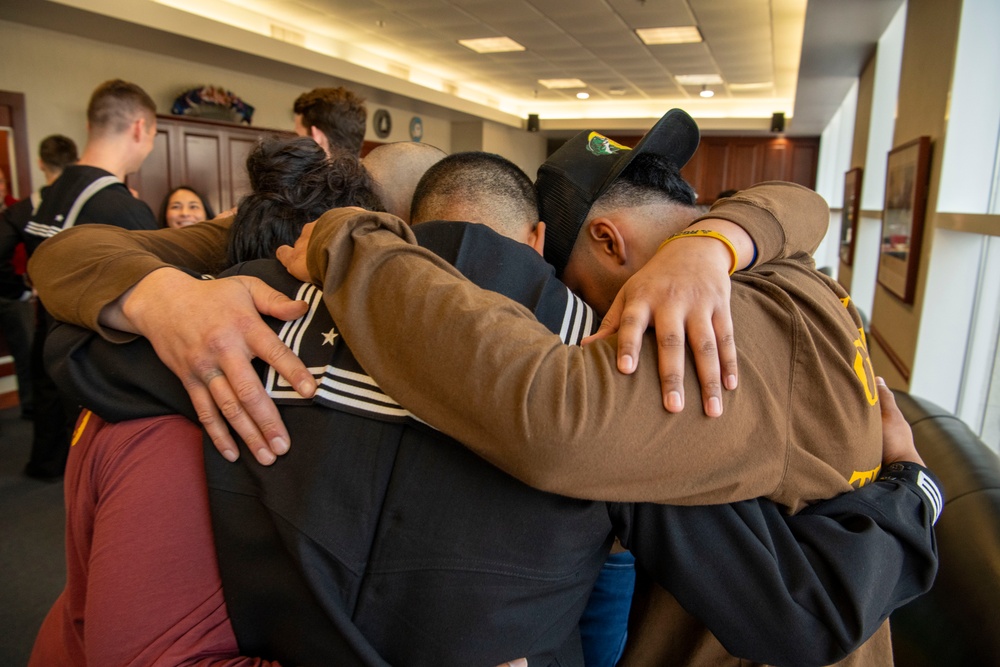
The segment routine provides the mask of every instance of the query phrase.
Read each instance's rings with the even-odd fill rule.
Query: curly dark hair
[[[262,138],[247,157],[247,167],[252,193],[242,198],[229,234],[228,259],[231,264],[261,258],[272,258],[279,246],[294,244],[305,224],[314,220],[332,207],[357,206],[371,210],[381,210],[381,204],[375,192],[373,181],[356,156],[344,153],[336,153],[329,157],[312,139],[301,137],[292,138],[270,135]]]

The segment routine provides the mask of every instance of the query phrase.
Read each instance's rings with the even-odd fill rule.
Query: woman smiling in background
[[[160,214],[160,222],[164,227],[179,228],[214,218],[215,214],[209,202],[199,193],[191,187],[184,185],[172,189],[165,198]]]

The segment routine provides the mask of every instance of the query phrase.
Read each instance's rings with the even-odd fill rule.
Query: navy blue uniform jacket
[[[525,655],[531,665],[582,665],[577,625],[596,575],[616,534],[637,557],[638,565],[705,622],[732,653],[763,662],[828,663],[840,658],[871,634],[894,608],[929,587],[936,564],[927,500],[904,480],[883,481],[788,517],[766,499],[709,508],[591,502],[536,491],[501,472],[429,426],[416,421],[367,377],[346,348],[315,287],[299,283],[272,260],[236,266],[239,273],[259,276],[289,296],[310,301],[310,311],[301,321],[271,323],[317,377],[321,388],[313,400],[301,399],[268,368],[259,367],[265,386],[278,403],[295,447],[271,467],[263,467],[247,456],[230,465],[206,442],[206,465],[220,567],[227,603],[242,652],[297,665],[494,665]],[[539,319],[571,341],[585,332],[586,313],[533,251],[477,225],[443,223],[415,227],[419,238],[482,285],[510,295],[534,310]],[[77,343],[66,374],[85,386],[80,398],[103,396],[97,414],[126,419],[145,402],[192,414],[180,384],[168,376],[155,383],[122,363],[121,351],[91,336],[89,343]],[[148,401],[132,385],[138,382],[147,385]],[[100,361],[105,353],[119,361]]]

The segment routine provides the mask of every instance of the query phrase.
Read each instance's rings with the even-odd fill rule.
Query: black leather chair
[[[928,466],[940,479],[946,502],[936,528],[940,560],[939,571],[934,585],[928,593],[895,612],[890,618],[896,667],[1000,666],[1000,459],[958,418],[931,402],[896,391],[896,401],[913,430],[916,446]]]

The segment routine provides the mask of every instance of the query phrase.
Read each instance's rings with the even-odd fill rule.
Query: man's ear
[[[540,255],[544,257],[545,229],[545,222],[539,221],[529,235],[527,243]]]
[[[149,132],[150,125],[145,121],[149,120],[144,116],[140,116],[133,121],[132,122],[132,141],[138,144],[140,144],[146,141],[146,136]]]
[[[624,237],[614,222],[606,217],[597,217],[587,223],[588,227],[587,232],[591,240],[599,246],[597,250],[598,254],[612,260],[619,265],[624,265],[627,261],[627,249]]]
[[[310,135],[318,145],[320,145],[329,156],[330,152],[329,138],[315,125],[310,128]]]
[[[140,116],[134,120],[131,126],[131,137],[134,143],[141,143],[145,138],[147,126],[146,125],[146,118]]]

